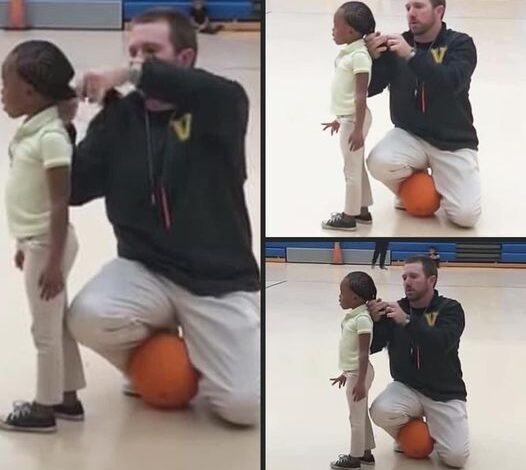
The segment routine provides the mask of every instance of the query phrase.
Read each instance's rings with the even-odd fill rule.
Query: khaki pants
[[[411,419],[425,416],[431,437],[435,440],[435,450],[442,461],[446,464],[453,467],[463,467],[469,455],[468,428],[466,402],[459,400],[452,400],[445,402],[434,401],[415,390],[397,381],[389,384],[386,388],[373,402],[370,411],[373,422],[382,428],[396,440],[400,428]]]
[[[254,292],[233,292],[220,297],[198,296],[179,286],[163,276],[148,269],[141,263],[121,258],[117,258],[105,265],[97,275],[81,290],[72,303],[68,317],[71,330],[78,341],[97,352],[125,373],[129,358],[134,349],[158,330],[174,330],[180,325],[183,330],[190,359],[201,374],[199,393],[207,399],[214,411],[224,419],[235,424],[248,425],[256,424],[259,419],[260,397],[260,318],[259,295]]]
[[[354,401],[352,391],[358,380],[358,371],[346,372],[347,379],[346,392],[350,413],[349,417],[351,426],[351,440],[350,455],[353,457],[363,457],[365,450],[370,450],[375,448],[375,442],[371,422],[368,411],[368,392],[374,378],[374,370],[371,363],[369,363],[365,381],[366,393],[366,397],[359,401]]]
[[[355,116],[342,116],[338,118],[340,124],[339,135],[340,143],[340,147],[344,162],[344,173],[346,185],[345,198],[345,214],[354,216],[359,215],[361,207],[367,207],[371,206],[373,202],[370,184],[364,161],[364,147],[352,152],[348,140],[354,129],[355,120]],[[365,140],[370,128],[372,120],[370,110],[366,109],[363,131]]]
[[[65,325],[65,316],[67,301],[66,288],[54,298],[47,301],[40,298],[39,280],[49,256],[49,240],[47,235],[18,240],[18,249],[24,253],[24,260],[23,273],[30,311],[32,316],[32,333],[37,352],[37,381],[35,402],[45,405],[54,405],[62,402],[64,391],[75,391],[85,387],[85,382],[82,364],[78,347]],[[78,244],[74,230],[70,227],[64,252],[62,268],[65,282],[71,269],[78,250]]]
[[[450,220],[457,225],[465,227],[472,227],[477,221],[481,212],[481,189],[479,169],[476,151],[471,149],[462,149],[455,151],[449,151],[441,150],[431,145],[424,140],[400,128],[394,128],[372,149],[366,163],[372,176],[382,182],[397,196],[400,184],[414,172],[431,168],[433,177],[437,190],[442,197],[441,206]]]

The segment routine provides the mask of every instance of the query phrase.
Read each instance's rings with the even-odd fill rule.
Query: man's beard
[[[425,34],[431,30],[435,23],[435,19],[432,19],[429,23],[425,24],[418,24],[414,27],[409,26],[411,31],[412,32],[414,36],[420,36]]]

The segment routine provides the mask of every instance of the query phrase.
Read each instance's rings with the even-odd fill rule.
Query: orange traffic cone
[[[21,30],[28,29],[26,18],[26,13],[25,0],[10,0],[9,9],[9,18],[8,25],[6,29],[15,30]]]
[[[334,246],[332,254],[332,264],[343,264],[343,253],[340,244],[340,242],[334,242]]]

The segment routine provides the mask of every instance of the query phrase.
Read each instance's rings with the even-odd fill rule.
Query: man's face
[[[444,10],[444,6],[433,7],[431,0],[410,0],[406,2],[406,14],[410,31],[415,35],[423,35],[438,23],[441,23]]]
[[[436,279],[435,275],[427,278],[423,270],[422,264],[418,262],[419,263],[412,263],[404,265],[404,271],[402,276],[405,294],[410,301],[417,301],[424,297],[427,294],[434,290],[434,286]]]
[[[189,68],[193,67],[195,59],[195,51],[191,49],[183,49],[179,51],[175,51],[170,36],[170,26],[164,19],[150,23],[138,23],[132,24],[129,35],[129,43],[128,47],[130,59],[141,62],[148,58],[156,57],[155,58],[166,62],[170,62],[182,68]],[[168,105],[154,99],[146,98],[146,104],[147,108],[152,111],[160,111],[172,108],[174,105]]]
[[[128,46],[130,58],[141,61],[153,57],[163,61],[176,62],[176,55],[170,37],[170,29],[168,23],[164,21],[158,21],[150,23],[138,23],[132,25],[129,35],[129,46]]]

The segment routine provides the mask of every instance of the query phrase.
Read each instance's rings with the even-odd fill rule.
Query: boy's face
[[[345,19],[343,12],[341,10],[337,10],[333,18],[333,27],[332,34],[334,42],[338,45],[347,44],[353,41],[355,33],[354,29],[349,25]]]
[[[32,104],[33,88],[31,85],[23,81],[16,68],[15,57],[12,53],[5,60],[2,65],[2,80],[3,84],[2,91],[2,103],[5,110],[9,117],[16,118],[25,115]]]
[[[340,289],[339,302],[342,309],[355,308],[363,303],[358,295],[352,291],[349,285],[349,281],[345,279],[340,283]]]

